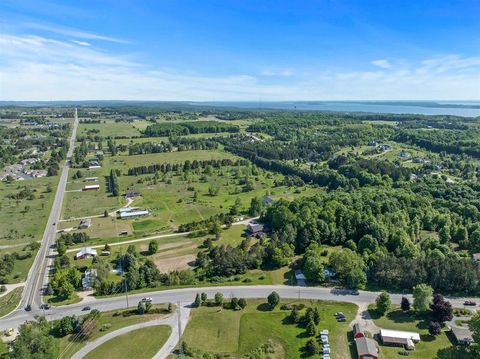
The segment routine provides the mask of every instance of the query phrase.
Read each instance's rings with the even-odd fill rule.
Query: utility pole
[[[126,301],[126,306],[127,310],[129,308],[128,295],[128,291],[126,277],[124,276],[125,289]]]
[[[124,270],[125,266],[124,265],[124,255],[122,254],[121,253],[122,257],[122,267],[121,269],[123,273],[124,286],[125,290],[126,300],[126,307],[128,310],[129,306],[128,297],[128,292],[126,276]]]
[[[184,353],[183,352],[183,346],[181,342],[181,311],[180,307],[181,305],[179,300],[177,303],[177,315],[178,329],[178,333],[179,339],[178,337],[179,353],[179,357],[182,358],[183,358]]]

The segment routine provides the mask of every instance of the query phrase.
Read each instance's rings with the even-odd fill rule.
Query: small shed
[[[91,218],[85,218],[81,220],[78,228],[81,229],[86,229],[90,227],[92,222]]]
[[[461,345],[469,345],[473,342],[473,338],[471,330],[469,328],[465,327],[452,326],[450,329],[458,344]]]
[[[359,323],[355,323],[353,326],[353,335],[354,339],[356,339],[360,338],[365,337],[365,335],[362,328],[361,327]]]
[[[138,190],[132,189],[127,189],[125,193],[125,197],[128,198],[132,198],[140,196],[141,194]]]
[[[247,227],[247,231],[251,234],[256,234],[264,231],[264,225],[260,223],[252,221],[253,222],[248,223]]]
[[[306,278],[304,274],[303,274],[301,270],[295,270],[295,277],[297,285],[300,286],[306,287],[307,285]]]

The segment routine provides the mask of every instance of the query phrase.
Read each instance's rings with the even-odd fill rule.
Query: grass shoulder
[[[135,358],[151,358],[161,349],[170,335],[172,329],[168,326],[160,325],[158,326],[153,326],[140,329],[124,334],[107,341],[85,356],[85,359],[106,358],[126,359]]]
[[[1,297],[0,298],[0,317],[4,316],[16,309],[20,302],[22,293],[23,291],[23,287],[18,287],[20,288],[16,288],[10,292]]]
[[[75,334],[68,335],[64,337],[56,337],[55,339],[59,346],[60,358],[69,358],[89,342],[99,338],[106,334],[121,328],[126,327],[140,323],[162,318],[169,315],[166,305],[155,305],[151,308],[155,311],[141,315],[137,314],[136,309],[120,310],[105,312],[102,313],[93,331],[88,340],[79,340]]]

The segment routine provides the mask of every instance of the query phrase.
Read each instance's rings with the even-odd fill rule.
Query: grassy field
[[[276,358],[297,358],[302,357],[302,350],[308,339],[304,334],[305,329],[295,324],[290,324],[287,318],[291,311],[276,308],[272,311],[265,310],[264,300],[249,300],[246,309],[239,311],[228,310],[217,307],[203,307],[192,311],[190,321],[183,336],[183,340],[192,347],[207,352],[215,353],[246,354],[257,348],[268,341],[273,343],[276,349]],[[356,313],[357,308],[354,304],[342,303],[307,301],[302,301],[306,306],[317,307],[320,312],[321,320],[318,326],[318,330],[328,329],[330,333],[330,342],[334,352],[331,358],[351,358],[347,336],[349,329],[348,322],[353,319]],[[347,323],[338,323],[333,315],[337,311],[343,311],[347,318]],[[300,303],[296,301],[289,302],[289,304]]]
[[[428,326],[431,319],[428,314],[422,315],[416,315],[412,312],[405,313],[397,306],[395,306],[383,316],[378,316],[371,306],[370,311],[375,323],[379,327],[384,328],[417,332],[421,335],[421,342],[415,345],[415,350],[410,352],[409,357],[414,359],[435,358],[439,357],[441,352],[447,352],[452,347],[453,343],[445,329],[439,336],[435,337],[428,334]],[[380,345],[381,356],[386,359],[403,358],[399,353],[403,348]]]
[[[22,258],[25,257],[24,259],[15,259],[15,260],[12,272],[4,277],[4,281],[9,284],[22,282],[26,280],[29,270],[34,260],[36,255],[36,251],[31,252],[31,256],[27,256],[29,250],[24,246],[12,248],[1,250],[0,252],[0,256],[9,253],[18,253]]]
[[[33,240],[40,240],[44,231],[55,193],[55,189],[58,181],[58,176],[53,177],[47,177],[21,181],[17,181],[9,184],[5,182],[0,182],[0,210],[4,215],[0,217],[0,245],[7,245],[21,243],[27,243]],[[18,194],[25,186],[33,191],[33,195],[32,199],[19,199],[9,198],[9,196]],[[51,192],[46,191],[48,186],[51,188]]]
[[[123,122],[116,122],[112,120],[105,120],[98,124],[86,124],[82,123],[78,125],[77,136],[86,136],[90,130],[100,131],[94,135],[105,137],[136,137],[141,136],[141,130],[144,130],[149,123],[146,121],[134,121],[133,123]]]
[[[123,316],[122,314],[125,310],[115,311],[105,312],[101,315],[96,328],[89,339],[91,341],[96,339],[108,333],[124,327],[164,317],[167,314],[151,314]],[[87,342],[83,341],[75,341],[73,336],[68,336],[61,338],[55,338],[59,346],[59,353],[61,353],[60,358],[65,359],[70,358],[73,354],[86,345]],[[152,307],[154,308],[166,309],[166,305],[156,305]],[[129,310],[135,310],[134,308]],[[104,329],[108,326],[108,329]],[[136,358],[135,356],[130,358]]]
[[[256,196],[263,197],[267,192],[275,199],[283,198],[290,199],[299,196],[306,196],[315,194],[320,190],[312,187],[297,188],[284,186],[274,187],[274,181],[282,177],[256,168],[256,175],[247,175],[251,170],[247,166],[233,167],[214,169],[208,173],[201,171],[193,171],[185,175],[177,175],[171,172],[163,178],[156,179],[153,175],[131,176],[119,176],[120,189],[134,188],[140,192],[142,196],[135,198],[132,206],[148,209],[151,214],[147,217],[127,220],[93,219],[93,225],[85,231],[93,238],[114,238],[121,232],[126,231],[134,237],[139,237],[174,230],[181,224],[205,219],[217,214],[227,212],[237,199],[240,200],[242,210],[246,210],[250,204],[251,199]],[[67,192],[64,207],[63,219],[76,218],[84,216],[102,215],[105,210],[111,212],[126,204],[125,197],[111,197],[101,179],[99,191],[75,192]],[[253,187],[249,190],[244,192],[242,182],[245,176],[249,176]],[[221,157],[222,152],[208,151],[189,151],[196,154],[203,153],[208,157],[207,152],[215,153]],[[79,223],[73,222],[62,223],[62,228],[74,227]],[[211,187],[219,188],[218,194],[214,195],[208,194]],[[154,154],[158,158],[164,158],[169,154]],[[125,156],[143,158],[144,163],[149,161],[142,156]],[[125,172],[127,167],[120,166]],[[159,159],[154,163],[162,163]],[[76,184],[72,181],[69,186]]]
[[[125,197],[112,197],[107,187],[105,177],[109,175],[111,169],[118,169],[125,174],[130,167],[167,162],[171,163],[178,162],[182,162],[188,159],[193,160],[202,160],[232,158],[232,155],[226,153],[221,151],[185,151],[183,152],[177,152],[154,154],[148,154],[132,156],[125,156],[105,157],[102,168],[90,171],[86,170],[81,170],[84,177],[90,177],[94,176],[99,178],[98,184],[100,185],[100,191],[80,191],[86,184],[82,178],[74,181],[72,177],[77,170],[70,171],[70,180],[67,186],[67,191],[72,191],[66,193],[63,208],[62,218],[65,219],[96,215],[101,215],[106,210],[110,212],[119,208],[126,204]],[[138,186],[138,182],[139,178],[127,176],[119,177],[121,190],[125,191],[128,187],[143,188],[146,186]],[[149,193],[168,190],[168,193],[179,190],[174,187],[166,189],[159,187]],[[168,217],[163,219],[164,222],[168,221]],[[194,208],[190,212],[197,212]],[[158,192],[157,197],[163,194]],[[177,194],[175,200],[179,199]]]
[[[0,317],[6,315],[12,311],[17,307],[20,302],[21,296],[23,289],[23,287],[18,287],[20,288],[16,288],[10,292],[1,297],[0,298]]]
[[[112,358],[120,359],[143,358],[151,358],[159,351],[170,335],[172,329],[168,326],[153,326],[148,328],[139,329],[117,337],[110,340],[101,345],[85,356],[85,359]]]

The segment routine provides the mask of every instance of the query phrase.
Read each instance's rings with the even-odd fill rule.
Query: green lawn
[[[60,306],[78,303],[82,300],[75,292],[71,297],[71,298],[66,299],[53,296],[44,296],[44,300],[53,306]]]
[[[110,340],[101,345],[85,356],[85,359],[113,358],[120,359],[145,358],[151,358],[160,350],[170,335],[172,329],[168,326],[153,326],[148,328],[139,329],[117,337]]]
[[[108,333],[124,327],[164,317],[167,314],[151,314],[123,316],[122,313],[127,310],[120,310],[118,311],[111,311],[102,313],[98,322],[97,326],[89,340],[92,341]],[[61,338],[55,338],[59,346],[59,353],[62,354],[58,357],[62,359],[70,358],[73,354],[86,345],[87,342],[83,341],[72,341],[73,336],[68,336]],[[157,308],[165,310],[166,306],[164,305],[154,305],[153,308]],[[135,310],[134,308],[129,310]],[[108,326],[108,329],[104,329]]]
[[[239,355],[248,353],[265,343],[269,342],[273,343],[276,349],[275,358],[298,358],[302,356],[302,350],[308,339],[304,334],[305,329],[295,324],[290,324],[287,318],[291,311],[281,310],[279,305],[274,311],[265,310],[264,300],[248,300],[247,309],[240,311],[225,310],[218,307],[203,307],[192,311],[190,320],[183,337],[184,341],[192,347],[206,352],[217,353],[228,353],[234,355]],[[321,320],[317,328],[319,330],[328,329],[330,333],[331,348],[335,348],[332,358],[351,358],[347,336],[349,329],[348,323],[354,318],[357,308],[354,304],[317,301],[301,301],[308,306],[317,307],[320,312]],[[339,323],[335,320],[334,313],[338,311],[343,311],[347,318],[347,322]],[[297,301],[287,302],[292,305]]]
[[[13,311],[18,305],[20,303],[22,291],[23,291],[23,287],[18,287],[20,288],[16,288],[10,292],[1,297],[0,298],[0,317],[4,316]]]
[[[432,337],[428,332],[428,326],[431,319],[428,314],[422,315],[416,315],[412,312],[404,313],[398,306],[394,306],[386,315],[379,317],[370,307],[370,312],[376,325],[382,328],[418,332],[421,337],[421,342],[415,345],[415,350],[410,352],[409,358],[417,359],[438,358],[440,353],[449,351],[452,347],[453,343],[448,333],[444,331],[437,337]],[[404,358],[399,353],[403,348],[380,345],[382,355],[385,359]]]

